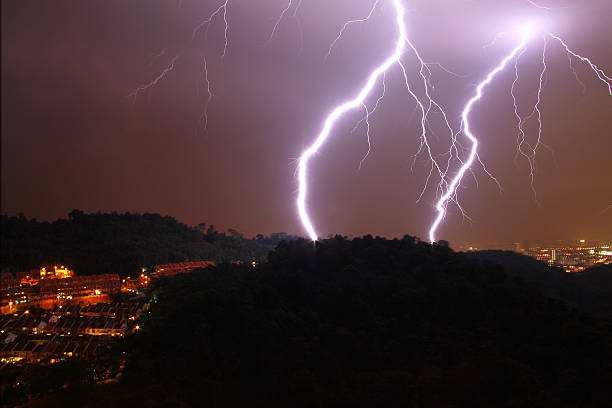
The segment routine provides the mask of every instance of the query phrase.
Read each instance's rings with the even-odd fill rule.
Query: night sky
[[[287,0],[233,0],[228,15],[230,25],[228,54],[222,62],[223,20],[215,20],[207,36],[192,37],[193,28],[219,6],[220,0],[15,0],[2,2],[2,214],[22,213],[40,220],[53,220],[76,208],[86,211],[159,212],[191,225],[206,221],[219,229],[234,228],[248,235],[276,232],[305,234],[296,213],[296,157],[313,141],[327,112],[360,88],[370,72],[395,46],[396,29],[391,4],[383,4],[368,23],[352,26],[325,62],[327,50],[345,20],[367,16],[373,0],[304,0],[296,19],[290,10],[269,45],[265,42]],[[597,240],[612,239],[612,193],[612,97],[589,69],[575,60],[573,64],[586,92],[571,72],[567,57],[557,42],[549,42],[547,81],[542,95],[543,140],[549,148],[540,149],[533,197],[527,161],[516,156],[516,120],[509,91],[514,78],[512,65],[502,73],[473,111],[473,130],[481,138],[480,157],[502,185],[503,192],[478,168],[462,182],[460,198],[470,222],[452,205],[438,235],[454,246],[498,247],[525,240],[535,244],[584,238]],[[359,163],[368,148],[363,126],[350,134],[363,111],[347,116],[312,162],[309,207],[319,234],[402,236],[407,233],[425,239],[434,214],[434,184],[416,203],[430,168],[422,155],[411,169],[418,146],[419,123],[414,102],[405,91],[398,68],[387,74],[387,96],[371,119],[373,151],[359,171]],[[484,48],[499,31],[513,31],[528,18],[563,37],[570,47],[612,74],[612,2],[605,0],[541,2],[560,8],[548,13],[523,1],[405,0],[410,38],[426,60],[436,61],[465,77],[457,78],[432,66],[434,94],[457,128],[463,104],[471,97],[475,86],[518,40],[511,35],[500,38],[493,46]],[[536,94],[543,40],[535,36],[519,64],[521,76],[517,91],[523,114],[528,112]],[[214,97],[210,105],[208,131],[196,127],[206,99],[200,55],[206,55]],[[175,69],[153,89],[132,100],[126,95],[157,76],[178,53]],[[439,154],[448,148],[448,136],[434,123],[434,150]],[[414,59],[406,58],[412,80],[417,81]],[[536,135],[533,121],[528,128],[531,141]]]

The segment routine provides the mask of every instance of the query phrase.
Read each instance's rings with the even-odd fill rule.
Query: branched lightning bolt
[[[549,32],[548,35],[559,42],[563,47],[568,54],[588,64],[593,71],[601,82],[602,82],[607,86],[609,94],[612,96],[612,78],[596,65],[588,58],[580,55],[571,50],[565,42],[559,37]]]
[[[430,230],[430,242],[436,242],[435,232],[446,213],[447,203],[455,198],[457,190],[465,173],[471,166],[477,155],[478,139],[470,132],[469,121],[469,115],[475,102],[481,99],[484,89],[493,79],[496,74],[503,70],[509,61],[515,58],[515,77],[510,91],[514,105],[514,113],[518,121],[519,134],[518,139],[518,152],[528,160],[530,167],[530,173],[531,187],[535,196],[536,192],[534,185],[536,152],[540,146],[546,146],[542,141],[542,115],[540,107],[547,68],[546,60],[548,47],[548,43],[545,36],[541,57],[541,67],[538,80],[537,98],[531,112],[525,117],[520,116],[515,91],[519,78],[518,63],[525,50],[526,44],[530,34],[530,28],[526,28],[523,33],[521,43],[492,71],[483,82],[478,85],[476,94],[465,107],[462,116],[462,131],[472,143],[472,147],[469,157],[463,164],[459,172],[450,183],[445,193],[436,204],[438,214]],[[588,58],[582,56],[571,50],[561,38],[551,33],[546,34],[556,40],[562,45],[570,59],[570,68],[584,89],[584,85],[579,79],[571,63],[571,57],[577,58],[588,65],[600,81],[606,85],[608,91],[612,96],[612,78]],[[526,122],[534,117],[538,120],[537,140],[533,146],[527,142],[524,127]],[[534,3],[530,1],[534,6],[545,8]],[[524,151],[524,146],[528,146],[528,152]]]
[[[192,36],[195,39],[200,31],[205,27],[205,37],[206,39],[210,26],[213,21],[218,15],[222,16],[224,23],[224,45],[221,57],[223,60],[227,54],[227,52],[229,45],[229,24],[227,14],[228,14],[229,4],[230,0],[224,0],[223,3],[204,20],[198,25],[194,28]]]
[[[536,160],[537,150],[542,143],[541,139],[542,135],[542,117],[540,107],[545,75],[547,70],[546,58],[547,46],[546,38],[544,38],[544,44],[541,59],[541,68],[539,74],[537,96],[536,101],[532,108],[531,112],[525,117],[520,116],[515,89],[519,79],[518,62],[524,51],[524,49],[520,52],[515,62],[515,78],[512,84],[511,93],[514,105],[514,113],[518,121],[518,128],[519,132],[518,136],[517,155],[519,154],[526,158],[529,164],[530,170],[530,185],[537,203],[537,192],[534,185]],[[532,146],[526,139],[526,133],[524,128],[527,122],[536,116],[538,125],[536,144]],[[529,152],[524,151],[526,145]]]
[[[348,27],[352,25],[357,23],[361,23],[369,21],[377,8],[381,0],[376,0],[370,10],[367,16],[363,18],[350,20],[344,23],[337,36],[332,42],[325,57],[325,61],[330,57],[334,47],[336,46],[337,42],[341,39]]]
[[[465,78],[468,76],[460,74],[459,74],[449,69],[440,63],[438,62],[429,62],[424,64],[429,68],[431,66],[435,66],[442,70],[443,71],[457,78]]]
[[[225,0],[225,2],[222,7],[223,11],[224,31],[224,45],[223,52],[221,58],[224,59],[227,54],[227,50],[229,45],[229,25],[227,16],[228,10],[229,0]]]
[[[448,202],[454,197],[466,171],[471,167],[477,155],[478,144],[478,140],[471,130],[469,118],[473,105],[482,98],[485,87],[490,84],[495,76],[504,69],[506,65],[520,53],[526,45],[530,34],[530,27],[526,27],[523,31],[521,43],[510,52],[495,69],[491,71],[485,79],[477,86],[475,95],[466,104],[462,113],[462,133],[468,138],[472,145],[468,159],[464,162],[459,171],[451,181],[445,192],[436,204],[437,215],[429,231],[429,238],[432,243],[436,241],[436,231],[438,227],[445,215]]]
[[[365,111],[365,115],[355,126],[352,130],[351,134],[355,132],[360,125],[365,122],[366,126],[366,135],[368,148],[365,154],[361,160],[358,167],[359,171],[362,168],[363,164],[371,152],[371,131],[370,116],[375,113],[379,106],[386,93],[386,73],[383,73],[382,85],[382,89],[381,94],[374,105],[374,106],[371,110],[364,102],[363,106]]]
[[[542,142],[542,116],[540,108],[542,92],[543,91],[545,75],[547,70],[546,57],[548,46],[547,36],[558,41],[564,49],[568,57],[570,70],[582,88],[583,96],[586,91],[586,87],[579,77],[572,63],[572,58],[575,58],[586,63],[596,75],[600,81],[604,83],[608,89],[608,91],[612,96],[612,79],[601,69],[596,65],[592,63],[590,59],[582,56],[571,50],[561,38],[551,33],[547,33],[543,38],[544,44],[541,59],[541,67],[538,84],[536,101],[532,108],[531,112],[525,117],[520,116],[515,90],[517,82],[519,81],[518,62],[524,50],[519,53],[515,63],[515,78],[510,91],[514,105],[514,112],[518,122],[518,138],[517,155],[521,155],[527,159],[530,169],[530,185],[537,203],[537,193],[534,186],[536,165],[536,156],[539,146],[543,146],[552,151],[547,145]],[[533,147],[526,139],[526,133],[524,128],[527,122],[535,117],[537,120],[537,138]]]
[[[406,87],[411,95],[416,100],[421,112],[421,146],[415,157],[422,151],[424,146],[428,154],[432,166],[436,168],[440,177],[440,183],[438,189],[442,191],[446,182],[445,177],[448,170],[442,170],[435,159],[427,138],[427,128],[429,115],[433,108],[436,108],[442,115],[444,123],[450,133],[453,143],[452,150],[455,141],[454,132],[449,122],[447,115],[440,105],[431,97],[430,92],[429,77],[431,74],[426,64],[413,44],[406,39],[407,43],[412,50],[420,65],[419,74],[421,78],[425,94],[427,107],[423,104],[410,88],[407,74],[403,63],[399,61],[405,81]],[[427,187],[430,177],[428,177],[423,188]]]
[[[586,86],[583,81],[579,78],[578,74],[573,64],[571,54],[567,53],[568,62],[570,70],[574,76],[575,79],[581,87],[583,97],[584,96],[586,95]]]
[[[435,159],[430,147],[427,137],[427,127],[428,117],[433,109],[439,110],[451,135],[454,133],[445,112],[437,102],[431,97],[426,73],[428,68],[415,47],[408,39],[404,18],[405,11],[401,0],[393,0],[396,16],[396,21],[399,34],[394,53],[371,73],[365,85],[355,97],[336,107],[326,118],[321,131],[314,142],[300,157],[298,163],[298,175],[299,191],[297,201],[298,212],[301,220],[312,241],[317,240],[317,235],[306,209],[306,198],[308,186],[307,180],[308,164],[313,155],[320,149],[330,135],[335,124],[346,112],[363,106],[366,111],[365,120],[368,127],[368,154],[371,149],[369,127],[369,116],[371,112],[365,103],[379,79],[395,64],[399,65],[405,81],[405,86],[409,93],[416,102],[421,112],[421,146],[417,155],[422,151],[426,151],[432,166],[432,170],[436,169],[440,177],[440,190],[446,185],[445,178],[446,174]],[[401,58],[407,49],[411,50],[419,62],[419,74],[422,80],[425,97],[424,103],[411,88],[406,68]],[[330,52],[348,26],[353,23],[367,21],[371,16],[380,2],[376,0],[367,18],[350,21],[344,25],[339,34],[330,47]]]
[[[192,35],[192,40],[195,40],[199,33],[204,29],[204,38],[206,39],[211,25],[217,16],[221,16],[224,22],[224,44],[221,59],[225,59],[229,45],[229,29],[228,12],[230,0],[223,0],[221,4],[205,19],[200,22],[193,30]],[[208,123],[208,108],[213,97],[212,89],[206,57],[202,54],[201,59],[203,76],[207,97],[202,110],[197,126],[197,131],[202,127],[206,132]],[[134,102],[140,93],[147,91],[154,87],[167,76],[170,72],[174,70],[176,62],[181,54],[177,54],[165,68],[152,80],[148,83],[137,88],[128,95]],[[282,11],[274,26],[268,42],[272,39],[276,32],[278,27],[285,15],[292,7],[294,0],[288,0],[288,4]],[[165,48],[151,59],[150,65],[165,54]],[[293,16],[297,19],[297,13],[302,4],[302,0],[298,0]],[[182,7],[182,1],[179,1],[179,7]]]
[[[279,26],[281,23],[285,15],[291,8],[293,4],[293,0],[288,0],[288,2],[284,9],[281,12],[278,18],[275,23],[267,41],[266,40],[266,45],[270,43],[275,35]],[[299,8],[299,3],[298,6]]]
[[[359,164],[359,168],[360,170],[363,165],[363,164],[371,152],[371,129],[370,116],[371,112],[369,110],[368,106],[364,103],[363,102],[363,107],[366,113],[364,119],[365,119],[366,127],[366,132],[367,142],[368,148],[366,153],[361,160]]]
[[[298,162],[298,171],[299,191],[297,200],[298,212],[302,222],[310,238],[315,242],[318,238],[307,211],[306,206],[306,198],[308,185],[307,180],[308,163],[311,158],[320,148],[325,143],[337,121],[347,112],[358,107],[362,106],[378,80],[393,65],[399,62],[402,55],[405,49],[406,30],[403,19],[404,15],[404,8],[400,0],[393,0],[397,14],[397,21],[398,29],[400,34],[393,54],[372,72],[365,85],[355,98],[344,103],[334,109],[324,122],[323,128],[312,145],[305,151],[301,155]]]
[[[377,110],[386,92],[386,73],[395,65],[401,70],[407,92],[416,103],[415,112],[420,112],[420,145],[414,157],[413,165],[420,155],[425,155],[431,167],[417,201],[421,200],[433,177],[438,180],[435,203],[436,214],[429,231],[429,238],[432,243],[436,241],[436,232],[446,215],[449,203],[455,203],[465,218],[469,219],[459,202],[458,191],[466,172],[470,172],[476,180],[473,167],[476,161],[481,165],[485,173],[501,188],[500,184],[484,165],[478,154],[479,141],[472,129],[470,117],[475,104],[482,99],[485,89],[502,70],[514,59],[514,77],[510,91],[514,106],[514,114],[518,123],[517,146],[517,156],[522,155],[529,162],[531,186],[535,196],[536,155],[540,146],[548,148],[542,141],[542,96],[547,74],[547,53],[550,49],[549,39],[555,40],[560,43],[567,55],[570,70],[582,88],[584,95],[586,88],[573,64],[573,58],[586,63],[612,96],[612,78],[588,58],[573,51],[560,37],[548,32],[541,32],[544,43],[541,55],[536,99],[527,114],[521,115],[516,92],[519,81],[519,63],[526,50],[527,43],[532,34],[531,25],[522,31],[520,43],[475,87],[475,93],[463,108],[459,130],[454,131],[444,110],[432,97],[433,85],[431,67],[437,67],[449,74],[459,78],[466,77],[450,70],[437,62],[425,62],[414,45],[409,41],[404,20],[406,12],[402,0],[389,0],[394,6],[398,35],[393,53],[371,72],[366,82],[356,95],[333,109],[324,120],[323,125],[313,144],[304,151],[298,160],[296,171],[299,185],[297,204],[299,216],[310,238],[315,241],[318,237],[306,208],[309,162],[330,136],[337,122],[351,110],[364,109],[364,116],[354,127],[351,133],[364,123],[367,140],[367,151],[359,163],[360,169],[372,151],[371,117]],[[228,18],[230,0],[218,0],[219,6],[194,28],[192,36],[194,41],[203,29],[205,40],[212,24],[220,17],[224,23],[224,41],[221,61],[228,53],[230,28]],[[430,124],[430,115],[436,111],[440,113],[450,136],[450,149],[444,154],[435,155],[429,141],[429,134],[436,136]],[[274,24],[265,44],[269,44],[277,33],[282,22],[291,11],[297,22],[302,46],[303,34],[297,14],[304,0],[285,0],[284,5]],[[201,67],[206,97],[198,123],[198,128],[203,127],[206,131],[208,124],[208,108],[213,98],[213,94],[206,57],[201,55]],[[349,20],[344,23],[330,45],[325,56],[326,61],[345,33],[353,24],[364,23],[371,19],[383,0],[372,0],[372,5],[364,18]],[[178,53],[154,79],[132,91],[128,96],[135,102],[139,95],[152,89],[172,72],[182,53]],[[411,82],[403,57],[408,52],[417,60],[418,80],[415,84]],[[537,120],[537,136],[533,142],[528,139],[526,127],[531,120]],[[367,102],[380,82],[382,90],[373,106]],[[525,0],[533,6],[550,12],[552,8],[540,5],[534,0]],[[459,139],[461,135],[470,145],[462,145]],[[165,49],[150,64],[165,55]],[[457,171],[451,169],[456,162],[460,165]],[[494,40],[490,47],[505,33],[500,33]],[[447,163],[442,164],[442,156]],[[179,0],[179,8],[183,1]]]
[[[526,138],[525,132],[523,128],[523,117],[520,115],[519,110],[517,98],[515,90],[520,78],[519,73],[519,62],[521,58],[525,51],[524,47],[519,53],[515,60],[514,69],[515,73],[515,77],[511,87],[510,92],[513,102],[514,109],[514,113],[518,123],[517,147],[517,151],[515,157],[515,163],[517,158],[517,157],[521,152],[521,145],[525,142]]]

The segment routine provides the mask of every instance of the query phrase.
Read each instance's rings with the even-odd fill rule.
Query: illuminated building
[[[136,321],[148,307],[142,303],[111,303],[85,307],[67,306],[42,314],[38,312],[0,315],[0,326],[3,334],[0,344],[0,363],[53,363],[75,357],[88,359],[94,357],[128,332],[130,327],[139,327]]]
[[[165,264],[156,266],[156,273],[161,276],[172,276],[178,274],[190,272],[198,268],[206,268],[209,266],[215,266],[215,263],[211,261],[196,261],[194,262],[185,262]]]
[[[86,297],[99,296],[117,292],[121,290],[121,282],[117,274],[111,274],[84,276],[74,276],[73,271],[62,266],[50,272],[43,268],[28,272],[18,272],[15,279],[9,274],[2,274],[1,287],[1,301],[2,313],[10,313],[29,304],[37,304],[42,307],[51,307],[55,304],[71,300],[84,302]]]
[[[39,281],[39,289],[41,300],[48,299],[71,299],[75,297],[82,296],[99,295],[103,293],[107,294],[120,291],[121,283],[120,285],[119,275],[115,274],[104,274],[102,275],[78,276],[70,278],[54,279],[47,279]]]
[[[582,240],[575,241],[574,246],[563,246],[540,248],[530,248],[524,252],[524,254],[546,263],[552,266],[560,267],[567,272],[579,272],[595,265],[608,264],[612,264],[612,244],[606,243],[596,244],[594,241]]]
[[[74,276],[74,271],[64,266],[53,266],[53,271],[49,271],[44,267],[41,268],[39,272],[39,277],[42,279],[61,279],[70,278]]]
[[[73,271],[63,266],[60,267],[54,266],[54,273],[56,278],[60,279],[73,277],[74,273]]]

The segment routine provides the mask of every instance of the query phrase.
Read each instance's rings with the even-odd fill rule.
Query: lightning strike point
[[[457,190],[461,182],[466,171],[470,169],[477,155],[479,141],[471,131],[469,118],[473,105],[482,98],[484,89],[488,85],[492,82],[494,78],[499,72],[503,71],[507,64],[517,56],[525,47],[531,33],[531,24],[523,25],[521,42],[507,55],[495,69],[491,71],[483,81],[476,87],[476,93],[468,102],[465,106],[461,116],[463,133],[472,144],[468,159],[464,162],[456,176],[451,181],[446,191],[435,205],[436,210],[438,214],[430,229],[429,238],[431,243],[436,243],[436,232],[438,227],[445,216],[448,202],[453,200],[456,196]]]
[[[396,12],[396,16],[399,34],[395,51],[391,56],[373,71],[365,85],[354,99],[348,101],[335,108],[329,115],[324,122],[323,128],[313,144],[305,151],[301,154],[298,164],[298,175],[299,191],[297,201],[298,213],[303,225],[312,241],[318,241],[318,236],[310,219],[306,206],[306,200],[308,184],[307,179],[308,165],[309,161],[318,151],[330,135],[333,127],[340,118],[347,112],[356,108],[361,107],[371,92],[378,80],[391,66],[398,62],[404,52],[407,37],[405,24],[403,20],[405,12],[401,0],[393,0]]]

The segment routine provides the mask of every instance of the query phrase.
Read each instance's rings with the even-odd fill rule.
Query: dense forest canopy
[[[1,270],[10,272],[25,271],[46,265],[63,264],[75,269],[78,274],[118,273],[124,275],[136,273],[143,267],[151,267],[161,263],[204,260],[219,262],[248,261],[265,259],[269,251],[281,240],[295,238],[283,233],[273,234],[269,237],[259,236],[253,239],[247,239],[238,232],[230,229],[227,233],[217,231],[214,226],[201,223],[196,227],[190,227],[170,217],[157,214],[103,213],[88,214],[74,209],[66,219],[59,219],[53,222],[39,222],[35,219],[28,219],[22,215],[11,217],[4,215],[1,221]]]
[[[269,255],[269,261],[254,268],[246,265],[225,264],[168,279],[158,279],[151,293],[151,314],[142,324],[141,334],[130,337],[124,347],[128,364],[118,384],[72,388],[44,401],[40,406],[62,406],[75,402],[84,407],[121,406],[163,407],[168,406],[391,407],[603,407],[610,402],[612,378],[612,327],[609,321],[587,316],[520,279],[506,274],[501,266],[485,261],[473,260],[442,245],[433,246],[410,237],[390,240],[368,236],[351,240],[339,237],[314,243],[303,240],[282,243]]]
[[[488,250],[469,253],[465,254],[470,258],[502,265],[507,275],[519,277],[540,289],[546,295],[552,298],[560,299],[571,305],[592,313],[607,317],[612,318],[612,265],[601,265],[592,267],[578,273],[566,273],[562,269],[550,266],[533,258],[509,251]]]

